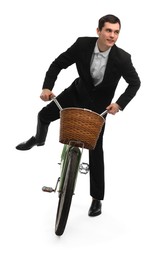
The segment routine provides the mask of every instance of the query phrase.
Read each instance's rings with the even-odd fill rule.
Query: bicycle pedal
[[[54,191],[56,190],[51,187],[43,186],[42,189],[42,191],[50,193],[52,192],[56,192]]]
[[[79,172],[82,174],[87,174],[89,171],[89,164],[88,163],[84,163],[84,162],[80,164],[79,168]]]

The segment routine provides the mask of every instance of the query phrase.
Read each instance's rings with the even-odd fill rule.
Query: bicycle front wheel
[[[79,148],[75,147],[74,147],[69,150],[68,155],[66,167],[66,172],[62,190],[59,197],[58,207],[56,216],[55,229],[55,234],[59,236],[61,236],[63,233],[65,229],[68,218],[69,213],[72,200],[72,198],[75,186],[76,177],[77,175],[80,158],[80,152]]]

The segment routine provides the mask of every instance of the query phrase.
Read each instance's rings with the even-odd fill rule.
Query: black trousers
[[[105,125],[104,125],[100,135],[96,146],[94,150],[89,150],[89,156],[90,178],[90,195],[94,198],[99,200],[103,200],[104,198],[104,165],[103,144],[103,136]],[[65,90],[58,96],[57,95],[57,99],[62,107],[62,108],[69,107],[81,107],[91,109],[93,110],[94,108],[92,104],[89,100],[81,100],[74,87],[69,87],[69,88]],[[59,110],[54,101],[52,101],[45,107],[39,112],[38,116],[41,122],[47,124],[51,123],[51,122],[56,120],[59,119],[60,115]]]

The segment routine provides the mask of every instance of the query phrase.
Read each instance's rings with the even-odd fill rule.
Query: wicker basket
[[[82,142],[85,149],[94,149],[96,145],[97,141],[103,125],[105,121],[104,118],[95,112],[86,109],[76,108],[66,108],[61,110],[60,115],[60,142],[65,144],[69,144],[70,141],[75,141],[75,145],[78,146],[82,147]]]

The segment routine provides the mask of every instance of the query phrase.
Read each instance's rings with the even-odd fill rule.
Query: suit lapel
[[[92,85],[93,83],[93,82],[90,72],[90,65],[92,56],[94,49],[97,39],[98,38],[92,38],[90,42],[89,43],[89,48],[87,53],[86,51],[84,58],[86,61],[85,61],[87,68],[86,67],[87,71],[88,75],[87,75]]]
[[[107,77],[109,77],[110,72],[111,74],[113,63],[115,52],[115,46],[113,46],[109,54],[107,64],[104,75],[103,81],[107,79]]]

